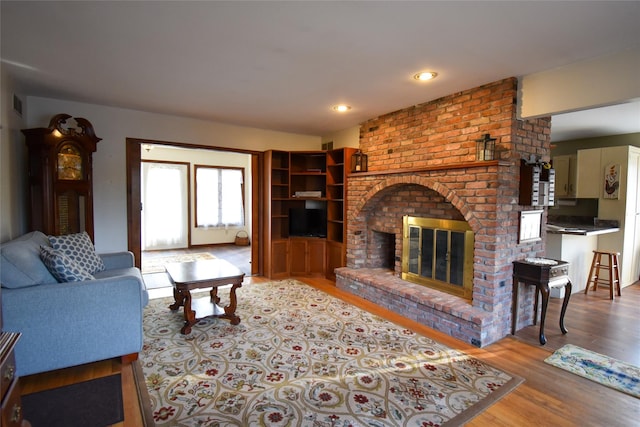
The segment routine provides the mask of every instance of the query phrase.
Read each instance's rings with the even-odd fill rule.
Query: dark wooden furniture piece
[[[327,151],[286,151],[270,150],[265,153],[265,201],[264,210],[265,237],[263,244],[265,275],[270,278],[284,278],[292,275],[311,276],[323,276],[335,281],[334,269],[346,265],[346,220],[347,205],[345,196],[351,155],[355,152],[355,148],[341,148]],[[295,237],[289,235],[289,210],[298,208],[319,209],[326,211],[327,232],[325,237]]]
[[[568,332],[564,324],[564,318],[571,295],[572,285],[569,279],[568,274],[569,263],[564,261],[542,259],[538,258],[536,259],[527,259],[513,262],[513,292],[512,315],[512,335],[515,335],[517,325],[518,313],[519,283],[523,283],[527,285],[532,285],[536,287],[536,292],[534,308],[534,326],[537,322],[538,302],[539,294],[542,294],[542,303],[540,315],[540,329],[539,340],[542,345],[546,344],[547,340],[544,334],[545,320],[549,297],[551,287],[565,287],[565,292],[559,321],[560,329],[564,335]]]
[[[97,143],[101,139],[96,136],[90,122],[82,118],[73,118],[66,114],[58,114],[52,118],[47,128],[22,129],[28,149],[28,178],[30,209],[29,230],[38,230],[49,235],[61,235],[86,231],[94,239],[92,175],[92,153],[96,151]],[[75,122],[74,126],[66,124],[70,118]]]
[[[614,300],[614,289],[617,296],[621,296],[621,292],[619,270],[619,252],[599,251],[593,250],[594,255],[584,293],[587,294],[591,286],[591,290],[596,291],[599,285],[604,286],[609,288],[610,299]],[[602,278],[600,273],[603,270],[608,271],[608,278]],[[602,257],[606,257],[608,260],[606,264],[602,264]]]
[[[553,206],[555,203],[555,173],[554,169],[545,167],[546,166],[540,163],[531,164],[522,159],[521,161],[520,174],[519,205],[540,206]]]
[[[210,316],[229,319],[232,325],[240,324],[241,318],[235,314],[237,304],[236,289],[242,286],[244,273],[232,264],[222,259],[209,260],[180,263],[173,263],[164,265],[173,283],[173,290],[175,302],[168,308],[176,310],[183,305],[185,323],[181,330],[181,334],[190,334],[193,325],[197,322],[196,313],[200,311],[202,318]],[[217,292],[219,286],[231,284],[229,305],[222,308],[217,305],[220,301]],[[210,297],[196,300],[192,300],[191,290],[208,288],[212,288],[209,293]]]
[[[15,346],[20,336],[20,333],[14,333],[2,332],[0,335],[0,380],[1,404],[0,425],[4,427],[30,427],[30,423],[23,419],[19,384],[19,380],[16,374],[16,367],[14,351]]]

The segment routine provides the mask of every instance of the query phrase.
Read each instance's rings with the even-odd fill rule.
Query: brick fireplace
[[[518,120],[516,114],[517,79],[510,78],[375,118],[361,125],[360,149],[368,155],[369,171],[350,175],[347,191],[348,210],[347,223],[347,266],[337,270],[337,286],[438,330],[477,346],[484,346],[496,341],[510,333],[512,293],[512,261],[530,256],[543,256],[544,241],[518,244],[518,228],[519,212],[530,207],[518,205],[519,160],[534,155],[548,161],[550,145],[550,119]],[[458,297],[400,279],[402,251],[402,219],[403,215],[466,221],[474,232],[473,283],[473,300]],[[487,133],[497,140],[498,160],[482,162],[475,161],[475,141]],[[532,323],[532,291],[525,288],[519,312],[520,326]]]

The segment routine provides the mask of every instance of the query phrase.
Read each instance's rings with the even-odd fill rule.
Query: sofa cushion
[[[95,278],[74,261],[61,252],[50,247],[42,246],[40,256],[45,265],[54,277],[60,282],[70,282],[90,280]]]
[[[53,248],[62,252],[86,271],[91,274],[102,271],[106,268],[102,260],[97,254],[93,244],[89,236],[85,231],[80,233],[58,236],[49,236],[49,240]]]
[[[46,235],[39,231],[35,231],[26,234],[18,238],[2,244],[0,248],[0,281],[3,287],[8,288],[18,288],[46,284],[57,283],[55,277],[51,274],[43,263],[40,258],[40,246],[49,246],[49,241]]]

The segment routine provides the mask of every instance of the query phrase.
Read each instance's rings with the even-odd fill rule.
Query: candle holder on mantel
[[[484,134],[482,138],[476,140],[476,159],[479,161],[489,161],[495,159],[495,144],[496,138],[491,138],[489,133]]]
[[[362,150],[357,150],[351,157],[351,172],[366,172],[368,169],[368,156],[361,151]]]

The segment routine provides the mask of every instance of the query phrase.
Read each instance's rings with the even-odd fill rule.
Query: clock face
[[[57,157],[57,172],[59,180],[81,180],[84,178],[82,157],[79,151],[75,146],[66,143],[59,151]]]

